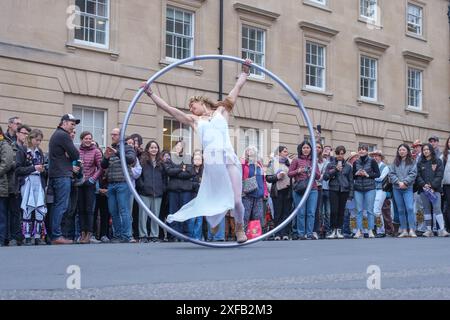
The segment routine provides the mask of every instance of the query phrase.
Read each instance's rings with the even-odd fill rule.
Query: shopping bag
[[[251,220],[248,225],[246,234],[248,239],[253,239],[262,235],[262,229],[260,220]]]

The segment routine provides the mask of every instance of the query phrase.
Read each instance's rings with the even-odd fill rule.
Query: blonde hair
[[[32,139],[36,138],[41,137],[42,140],[44,137],[43,132],[41,130],[37,129],[32,129],[28,136],[27,143],[28,141],[28,147],[32,148]]]
[[[199,102],[203,104],[208,108],[209,108],[214,111],[219,107],[224,107],[227,111],[231,112],[234,106],[234,104],[228,96],[225,100],[221,101],[219,101],[215,103],[207,97],[205,96],[194,96],[189,99],[189,104],[187,105],[191,106],[191,104],[195,102]]]

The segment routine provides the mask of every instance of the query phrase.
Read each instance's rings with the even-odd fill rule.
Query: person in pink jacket
[[[80,154],[80,159],[83,165],[84,183],[79,187],[78,198],[78,208],[82,233],[81,236],[80,243],[85,244],[89,244],[93,231],[94,213],[96,185],[97,181],[102,174],[101,162],[102,158],[101,152],[93,142],[93,135],[87,131],[83,131],[80,136],[81,145],[79,150]]]
[[[312,174],[312,151],[311,144],[304,140],[297,148],[298,158],[294,159],[289,168],[288,176],[294,179],[294,181],[291,185],[293,186],[293,198],[295,207],[297,207],[303,197],[308,180]],[[297,215],[297,231],[299,239],[303,239],[314,240],[313,233],[315,215],[318,199],[318,188],[315,180],[312,189],[304,206],[299,211]],[[318,166],[316,166],[316,170],[314,174],[314,179],[319,180],[321,175]]]

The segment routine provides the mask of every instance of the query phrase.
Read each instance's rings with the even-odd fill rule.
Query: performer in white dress
[[[143,85],[146,93],[154,102],[157,106],[174,117],[179,121],[192,127],[200,136],[203,149],[204,163],[204,169],[201,183],[197,197],[185,205],[176,213],[168,216],[167,222],[177,221],[181,222],[199,216],[206,216],[209,223],[214,230],[230,209],[236,222],[236,234],[237,242],[242,243],[248,240],[244,231],[244,207],[242,203],[242,168],[239,160],[235,153],[230,140],[228,128],[228,118],[240,92],[247,79],[252,61],[247,59],[242,68],[242,72],[233,88],[225,100],[214,103],[206,97],[202,96],[192,97],[189,102],[189,108],[192,114],[186,114],[176,108],[170,106],[161,98],[154,94],[146,84]]]

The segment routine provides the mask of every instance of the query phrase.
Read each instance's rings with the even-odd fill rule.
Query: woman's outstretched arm
[[[147,87],[146,83],[144,83],[140,88],[144,88],[144,92],[151,98],[158,108],[159,108],[165,111],[182,123],[188,125],[192,127],[194,126],[195,120],[193,116],[185,113],[180,110],[176,108],[171,106],[160,97],[154,94],[150,87]]]
[[[227,98],[233,105],[235,104],[241,90],[246,81],[249,74],[250,68],[250,64],[253,62],[249,59],[246,59],[244,64],[242,66],[242,72],[239,77],[234,87],[229,94]]]

